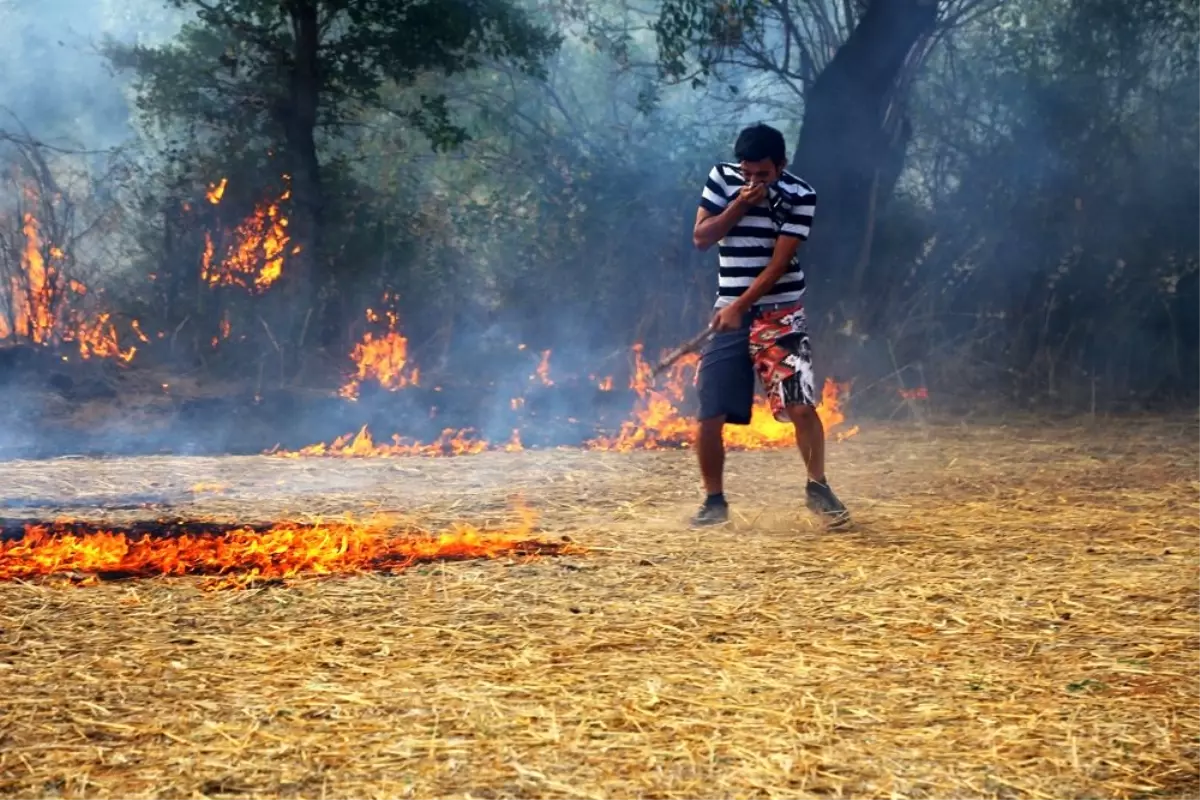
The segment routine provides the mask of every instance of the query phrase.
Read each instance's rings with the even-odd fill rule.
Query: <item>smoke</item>
[[[0,106],[12,112],[35,138],[50,141],[67,141],[80,148],[96,150],[117,146],[133,136],[130,79],[114,73],[100,49],[106,40],[152,44],[169,40],[190,15],[158,0],[131,0],[119,3],[109,0],[12,0],[0,6],[0,72],[6,77],[0,84]]]

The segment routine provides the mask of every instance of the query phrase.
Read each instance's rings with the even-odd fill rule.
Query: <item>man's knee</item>
[[[800,425],[812,424],[814,420],[819,422],[819,417],[814,406],[806,404],[791,404],[786,407],[786,412],[793,423]]]
[[[701,435],[710,435],[714,433],[720,434],[726,421],[726,415],[717,415],[699,419],[697,423]]]

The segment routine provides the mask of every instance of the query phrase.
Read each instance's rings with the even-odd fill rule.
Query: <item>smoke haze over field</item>
[[[824,0],[788,0],[789,16],[738,2],[689,26],[651,28],[657,18],[622,1],[530,0],[530,26],[510,24],[481,71],[454,60],[473,47],[446,24],[456,4],[422,17],[420,4],[372,50],[349,21],[321,29],[314,115],[306,118],[303,81],[290,78],[293,24],[249,13],[232,26],[199,23],[191,3],[0,1],[0,163],[8,181],[0,211],[0,287],[20,286],[0,303],[2,352],[0,378],[7,418],[0,454],[161,449],[189,452],[304,446],[368,426],[377,439],[436,437],[444,427],[471,427],[495,443],[521,428],[527,441],[581,442],[630,418],[637,395],[628,389],[635,342],[651,357],[704,324],[715,293],[717,252],[697,253],[690,242],[697,198],[712,162],[729,158],[739,127],[762,119],[785,131],[798,174],[814,182],[820,199],[808,252],[809,311],[819,374],[854,383],[853,411],[890,416],[909,408],[916,388],[939,407],[1119,410],[1194,404],[1197,389],[1200,184],[1195,4],[1158,0],[1148,8],[1067,0],[942,0],[940,17],[908,44],[882,38],[840,50],[860,21]],[[378,392],[369,380],[357,402],[339,398],[364,337],[390,334],[421,378],[402,390]],[[20,309],[34,309],[30,266],[43,262],[88,292],[51,291],[43,310],[57,321],[43,335],[20,325]],[[879,71],[887,118],[874,119],[862,87],[836,81]],[[112,354],[78,362],[83,335],[112,338],[114,353],[138,348],[127,366]],[[884,76],[887,54],[899,48],[898,72]],[[376,28],[398,24],[380,4]],[[547,350],[550,382],[534,376]],[[913,23],[900,0],[887,12]],[[663,20],[680,0],[662,0]],[[899,36],[885,24],[870,36]]]
[[[130,77],[115,74],[101,50],[106,40],[151,43],[166,41],[177,32],[187,15],[158,0],[130,0],[124,3],[107,0],[8,0],[0,5],[0,70],[5,77],[0,86],[0,106],[11,112],[38,138],[57,141],[67,139],[79,148],[102,149],[124,143],[135,133],[130,123]],[[10,130],[12,120],[5,120],[1,128]]]

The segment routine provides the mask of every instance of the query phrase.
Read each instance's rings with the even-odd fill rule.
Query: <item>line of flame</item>
[[[261,533],[249,527],[233,528],[214,535],[171,535],[170,525],[164,525],[165,536],[130,536],[118,530],[100,530],[76,535],[68,525],[50,523],[27,526],[21,539],[0,542],[0,580],[21,580],[50,575],[83,576],[83,582],[94,582],[107,573],[131,577],[196,575],[209,576],[203,585],[210,589],[244,585],[269,580],[285,580],[303,575],[344,575],[371,571],[398,572],[418,562],[448,559],[493,558],[511,554],[559,554],[584,551],[576,546],[540,541],[533,534],[534,514],[522,506],[518,509],[523,521],[511,530],[487,531],[460,522],[442,533],[431,533],[405,524],[397,536],[395,521],[331,522],[314,524],[280,523]]]

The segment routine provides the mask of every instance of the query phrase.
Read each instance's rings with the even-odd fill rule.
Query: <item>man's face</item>
[[[746,183],[752,185],[770,185],[779,179],[784,164],[777,165],[770,158],[758,161],[741,161],[740,166]]]

